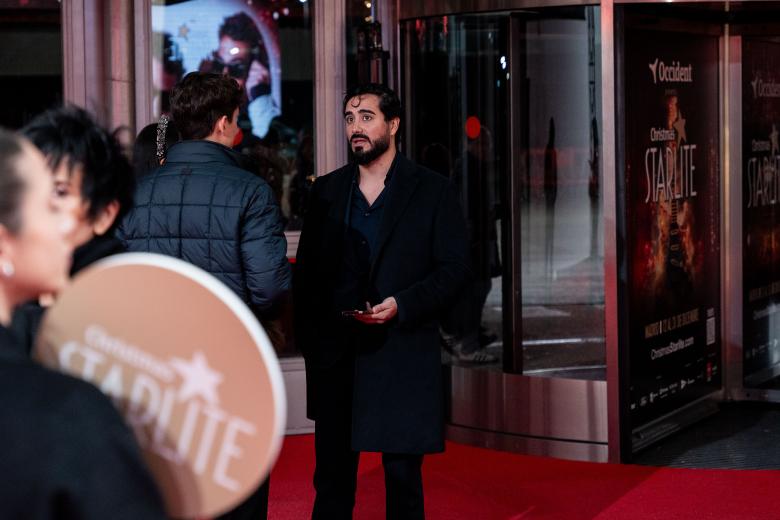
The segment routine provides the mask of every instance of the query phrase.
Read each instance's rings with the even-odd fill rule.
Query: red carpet
[[[780,519],[780,471],[692,470],[575,462],[513,454],[448,443],[446,454],[427,456],[423,465],[427,519],[474,520],[489,519],[512,520],[541,519],[659,519]],[[313,435],[287,437],[279,460],[272,474],[269,516],[271,520],[299,520],[309,518],[313,501],[311,478],[313,467]],[[384,520],[384,492],[381,460],[379,454],[362,454],[361,458],[355,520]]]

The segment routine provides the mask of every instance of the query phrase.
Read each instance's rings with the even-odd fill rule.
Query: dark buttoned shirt
[[[392,174],[396,163],[395,159],[389,169],[384,182],[384,189],[373,203],[369,204],[359,187],[359,171],[356,167],[350,189],[350,195],[345,218],[346,230],[344,245],[344,264],[341,282],[341,289],[349,295],[346,301],[354,301],[354,309],[365,309],[368,301],[372,306],[378,303],[379,295],[370,283],[370,269],[377,253],[378,245],[377,241],[386,203],[391,186]]]

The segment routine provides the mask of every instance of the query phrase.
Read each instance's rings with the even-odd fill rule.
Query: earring
[[[0,271],[2,272],[3,276],[7,278],[11,278],[14,275],[15,271],[14,267],[12,263],[8,261],[4,262],[0,266]]]

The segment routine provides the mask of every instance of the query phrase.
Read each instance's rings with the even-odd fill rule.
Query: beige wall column
[[[125,127],[129,129],[130,144],[134,139],[136,127],[135,122],[134,32],[133,9],[133,0],[112,0],[107,3],[108,43],[108,58],[107,91],[109,95],[108,103],[109,109],[107,125],[110,129]],[[126,139],[126,133],[121,136]]]
[[[342,100],[346,87],[346,49],[345,4],[344,0],[324,0],[313,5],[313,23],[315,58],[314,92],[315,120],[315,132],[314,139],[316,154],[316,175],[322,175],[343,165],[347,159],[346,140],[343,127]]]
[[[102,16],[103,1],[99,0],[70,0],[62,3],[63,63],[64,101],[83,107],[95,114],[102,123],[107,123],[108,109],[106,99],[104,79],[105,75],[104,58],[104,42]]]
[[[135,106],[136,133],[154,120],[152,82],[152,51],[151,44],[152,32],[151,9],[151,0],[134,0],[133,14],[135,41],[134,50]]]
[[[135,104],[135,84],[133,0],[70,0],[62,4],[64,91],[64,102],[81,106],[95,115],[99,122],[111,129],[126,126],[134,137],[136,127]]]

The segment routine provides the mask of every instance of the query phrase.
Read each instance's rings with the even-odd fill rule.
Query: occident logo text
[[[670,66],[656,58],[654,62],[647,64],[652,74],[654,84],[661,83],[693,83],[693,65],[689,64],[685,66],[681,65],[679,61],[672,61]]]
[[[780,83],[776,83],[773,78],[765,82],[756,76],[751,82],[754,98],[780,98]]]

